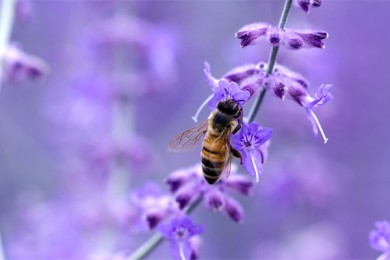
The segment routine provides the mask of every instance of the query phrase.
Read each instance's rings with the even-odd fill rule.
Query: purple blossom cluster
[[[298,73],[291,70],[284,66],[276,64],[272,74],[267,75],[267,64],[263,62],[256,64],[249,64],[237,67],[228,72],[219,80],[212,76],[208,63],[205,64],[205,74],[208,81],[212,88],[213,94],[212,98],[208,103],[210,107],[214,108],[221,99],[230,97],[234,100],[243,100],[240,104],[247,101],[250,97],[255,96],[263,89],[270,91],[273,95],[283,100],[288,99],[292,100],[305,109],[309,121],[312,125],[315,136],[320,132],[326,144],[328,139],[325,134],[317,117],[312,109],[327,103],[334,97],[329,92],[332,85],[326,84],[320,86],[318,91],[313,98],[308,92],[309,83],[303,76]]]
[[[371,230],[369,234],[369,241],[372,248],[378,251],[382,252],[382,254],[376,259],[381,260],[385,260],[390,259],[390,223],[387,221],[379,221],[375,223],[375,229]]]
[[[192,204],[199,199],[203,199],[206,207],[214,211],[220,211],[236,222],[242,222],[243,210],[239,202],[229,195],[232,192],[248,196],[252,193],[253,184],[251,180],[237,174],[233,168],[231,175],[227,179],[222,179],[214,185],[209,185],[204,178],[201,166],[202,165],[198,164],[194,166],[186,169],[181,169],[173,173],[167,178],[166,182],[180,208],[183,209]]]
[[[245,47],[249,45],[253,45],[258,44],[260,40],[264,38],[268,41],[271,46],[283,46],[289,49],[293,50],[297,50],[303,48],[324,48],[323,40],[327,39],[329,34],[323,31],[307,30],[281,29],[270,25],[265,23],[254,23],[243,26],[236,34],[236,38],[241,39],[241,47]]]
[[[137,210],[136,215],[140,217],[135,223],[134,228],[146,227],[143,230],[157,230],[165,239],[169,240],[170,244],[171,253],[174,259],[198,259],[201,240],[199,234],[203,232],[203,227],[193,223],[192,219],[188,216],[186,214],[184,210],[171,194],[164,193],[157,184],[147,183],[144,187],[138,190],[134,191],[130,194],[131,202]]]

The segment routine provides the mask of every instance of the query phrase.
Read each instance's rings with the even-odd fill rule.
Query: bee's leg
[[[239,123],[237,123],[237,124],[232,132],[234,134],[235,134],[241,129],[242,125]]]
[[[241,129],[243,123],[242,110],[240,110],[239,114],[236,116],[237,120],[236,125],[232,133],[235,134]]]
[[[231,147],[231,154],[235,157],[240,159],[240,164],[242,164],[242,158],[241,153],[237,150]]]

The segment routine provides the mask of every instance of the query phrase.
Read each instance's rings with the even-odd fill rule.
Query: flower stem
[[[163,242],[163,237],[160,233],[156,233],[148,240],[134,252],[125,260],[138,260],[146,258],[153,250]],[[184,213],[188,214],[192,213],[195,209],[200,203],[203,197],[199,197],[199,198],[184,210]]]
[[[263,89],[253,105],[249,113],[248,118],[248,123],[252,122],[255,118],[260,107],[264,99],[266,93],[266,89],[264,87]],[[266,76],[270,75],[273,71],[276,62],[276,58],[279,50],[279,46],[274,46],[269,57],[267,70],[266,72]],[[285,26],[290,9],[292,4],[292,0],[286,0],[285,3],[279,23],[279,27],[282,31],[285,27]]]
[[[15,9],[16,0],[3,0],[1,1],[0,14],[0,89],[1,91],[1,86],[3,79],[3,68],[1,64],[3,63],[2,60],[6,49],[9,43],[10,38],[14,19]]]

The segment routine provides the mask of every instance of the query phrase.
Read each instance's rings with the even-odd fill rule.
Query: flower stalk
[[[160,233],[156,233],[147,241],[142,245],[125,260],[137,260],[146,258],[151,252],[161,244],[164,238]],[[264,88],[256,100],[249,114],[248,119],[248,124],[254,120],[263,101],[266,93]],[[282,31],[285,26],[290,9],[292,4],[292,0],[286,0],[281,16],[279,23],[279,27]],[[271,51],[268,63],[268,68],[266,74],[266,76],[270,75],[273,71],[276,61],[277,53],[278,55],[279,46],[274,46]],[[186,214],[190,214],[201,202],[202,198],[198,198],[195,202],[188,206],[184,211]],[[210,100],[212,96],[210,96],[202,106],[203,107]],[[196,115],[193,118],[195,122],[200,111],[197,111]]]
[[[261,105],[264,99],[266,93],[266,89],[264,87],[263,89],[258,97],[255,101],[248,115],[248,123],[250,123],[254,120]],[[278,26],[281,30],[283,30],[287,21],[288,15],[291,8],[292,2],[292,0],[286,0]],[[266,76],[270,75],[273,71],[276,62],[276,58],[279,50],[279,46],[274,46],[271,51],[271,53],[269,57],[267,70],[266,72]]]
[[[16,0],[3,0],[1,1],[0,12],[0,91],[3,79],[3,57],[6,49],[9,43],[11,35],[15,12]]]

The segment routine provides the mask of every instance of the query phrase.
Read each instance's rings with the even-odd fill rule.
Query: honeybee
[[[230,140],[230,135],[238,132],[242,126],[242,109],[238,103],[231,99],[227,100],[222,100],[217,104],[217,108],[210,115],[207,120],[175,136],[169,143],[168,150],[173,151],[185,151],[194,147],[201,140],[203,140],[201,155],[202,160],[202,168],[206,181],[210,184],[214,184],[223,175],[228,176],[230,173],[232,156],[242,159],[238,151],[231,147]]]

